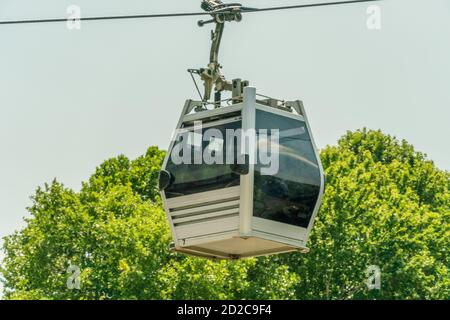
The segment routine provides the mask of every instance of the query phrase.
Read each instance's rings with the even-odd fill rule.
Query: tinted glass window
[[[255,168],[254,197],[254,216],[307,228],[319,195],[320,189],[320,172],[315,154],[305,122],[258,110],[256,116],[256,132],[258,136],[258,146],[262,145],[260,141],[266,140],[270,141],[269,146],[275,141],[261,137],[260,129],[268,129],[268,134],[273,129],[279,129],[279,167],[278,172],[272,175],[262,175],[260,170],[264,167],[259,161]]]
[[[241,128],[241,120],[233,122],[202,129],[202,134],[194,134],[193,131],[178,134],[174,147],[184,142],[188,141],[192,163],[179,163],[172,157],[171,156],[165,169],[170,172],[173,178],[171,185],[165,189],[166,198],[169,198],[186,195],[215,190],[239,185],[240,181],[240,175],[233,170],[233,165],[228,163],[226,157],[231,153],[235,154],[238,150],[236,146],[237,144],[237,138],[231,139],[231,142],[227,140],[227,134]],[[195,153],[202,155],[206,151],[210,154],[218,159],[222,158],[222,163],[219,162],[210,164],[206,162],[204,157],[201,158],[201,164],[194,163]],[[184,155],[184,152],[179,152],[180,157]],[[222,134],[222,140],[219,136],[218,133]],[[215,128],[215,132],[210,130]],[[206,131],[209,130],[209,135]]]

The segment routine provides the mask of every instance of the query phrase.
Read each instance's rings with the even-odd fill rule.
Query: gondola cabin
[[[257,99],[256,88],[245,87],[240,99],[232,99],[229,106],[206,108],[203,102],[187,100],[161,171],[159,181],[162,199],[174,239],[173,250],[193,255],[212,258],[235,259],[294,251],[308,252],[306,243],[320,205],[324,187],[324,176],[318,152],[314,143],[304,108],[300,101],[284,102],[269,98]]]

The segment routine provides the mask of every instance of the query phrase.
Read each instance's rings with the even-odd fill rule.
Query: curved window
[[[266,129],[268,134],[273,129],[279,129],[278,148],[278,171],[274,174],[266,176],[261,169],[265,167],[258,161],[255,167],[254,188],[254,216],[280,222],[303,227],[308,226],[319,196],[321,180],[319,167],[310,137],[304,121],[294,119],[263,111],[256,110],[256,130],[259,146],[263,138],[260,131]],[[271,144],[277,143],[275,139],[267,139],[270,153],[273,149]]]
[[[176,138],[176,141],[171,151],[175,153],[177,157],[182,157],[187,160],[192,160],[179,163],[171,154],[165,169],[170,172],[172,179],[172,183],[165,190],[166,197],[170,198],[214,190],[240,185],[240,176],[233,167],[234,161],[228,165],[227,156],[233,152],[233,159],[236,152],[237,138],[233,137],[230,144],[225,140],[227,136],[227,132],[235,132],[241,128],[241,120],[231,122],[213,126],[213,127],[202,128],[201,132],[196,133],[192,130],[179,133]],[[213,161],[204,156],[205,152],[218,160],[211,163]],[[185,158],[185,152],[190,152],[190,156]],[[187,148],[181,148],[183,143],[187,144]],[[199,162],[195,162],[196,157]]]

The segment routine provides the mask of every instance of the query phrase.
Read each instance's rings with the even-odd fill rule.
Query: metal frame
[[[249,163],[249,173],[246,175],[242,175],[240,179],[241,189],[241,194],[239,228],[239,233],[241,237],[248,237],[252,236],[253,202],[254,180],[254,163]],[[256,116],[256,111],[254,107],[256,99],[256,89],[251,87],[244,88],[244,93],[242,113],[242,130],[254,129]]]

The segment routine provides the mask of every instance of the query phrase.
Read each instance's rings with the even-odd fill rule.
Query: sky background
[[[144,153],[148,146],[155,145],[166,148],[184,103],[187,98],[198,98],[187,69],[203,67],[208,63],[210,27],[197,28],[197,17],[163,19],[83,22],[80,30],[68,30],[65,23],[10,25],[0,25],[0,203],[0,238],[23,226],[29,199],[37,187],[56,178],[76,191],[102,161],[120,154],[133,158]],[[382,11],[382,27],[380,31],[366,29],[368,4],[354,4],[342,6],[247,14],[241,23],[233,23],[226,26],[220,57],[227,79],[239,77],[246,79],[261,93],[285,99],[303,99],[318,147],[334,144],[346,131],[364,127],[378,129],[406,140],[425,153],[442,169],[450,170],[450,0],[385,0],[378,3]],[[67,17],[66,8],[73,4],[80,5],[82,16],[140,14],[199,11],[200,0],[157,1],[137,0],[0,0],[0,20]],[[308,1],[242,0],[244,5],[260,7],[321,2]]]

